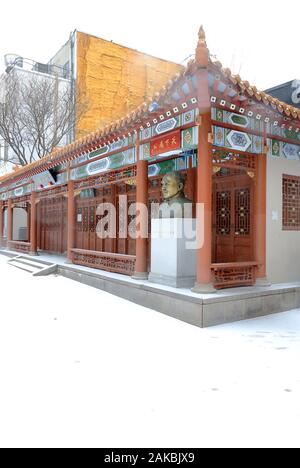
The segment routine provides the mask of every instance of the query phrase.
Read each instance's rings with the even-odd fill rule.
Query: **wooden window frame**
[[[282,177],[282,231],[300,231],[300,178],[299,176],[283,174]]]

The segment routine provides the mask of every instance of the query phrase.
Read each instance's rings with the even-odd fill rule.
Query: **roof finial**
[[[199,37],[199,41],[200,41],[206,44],[206,36],[203,25],[201,25],[199,31],[198,35]]]
[[[199,36],[199,38],[197,46],[195,58],[196,64],[200,66],[201,67],[206,67],[208,66],[209,58],[209,51],[207,47],[206,40],[206,35],[203,26],[201,25],[198,36]]]

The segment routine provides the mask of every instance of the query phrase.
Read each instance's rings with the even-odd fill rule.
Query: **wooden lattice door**
[[[107,239],[97,235],[97,225],[102,219],[107,217],[107,212],[106,210],[102,216],[97,213],[97,208],[104,204],[115,204],[115,197],[113,187],[106,186],[100,189],[95,190],[92,196],[86,198],[84,197],[76,197],[76,217],[75,221],[76,231],[76,248],[86,250],[103,252],[114,253],[114,239],[107,237]]]
[[[66,252],[67,248],[67,199],[63,195],[58,197],[46,198],[41,200],[38,205],[38,246],[40,250],[61,254]]]
[[[116,188],[116,194],[117,228],[116,252],[120,254],[131,255],[136,255],[136,242],[135,237],[136,233],[135,222],[135,213],[134,206],[136,202],[136,187],[137,186],[123,183],[119,183]]]
[[[241,174],[225,177],[216,178],[214,182],[213,199],[213,263],[219,263],[244,262],[253,260],[253,190],[252,181],[249,176]]]
[[[136,244],[134,232],[131,232],[132,236],[129,236],[128,230],[134,231],[135,225],[135,215],[128,213],[129,207],[136,201],[136,190],[135,186],[123,183],[107,186],[99,189],[95,189],[94,195],[89,198],[76,197],[76,218],[75,222],[76,228],[76,248],[86,250],[101,252],[135,255],[135,250]],[[113,231],[111,236],[103,238],[97,234],[97,226],[100,221],[107,219],[108,212],[105,208],[103,215],[97,214],[97,209],[103,204],[111,204],[115,207],[116,221],[116,238]],[[104,225],[104,232],[109,228],[108,223]],[[119,233],[125,233],[124,235]]]

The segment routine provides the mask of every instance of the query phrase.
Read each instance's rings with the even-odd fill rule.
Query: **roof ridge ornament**
[[[203,26],[201,24],[198,35],[199,38],[196,51],[195,57],[195,61],[198,66],[202,68],[207,68],[209,61],[209,52],[206,41],[206,35]]]

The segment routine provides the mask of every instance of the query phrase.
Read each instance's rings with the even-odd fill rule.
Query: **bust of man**
[[[160,207],[159,212],[159,218],[192,218],[192,201],[187,198],[184,193],[185,179],[184,175],[179,172],[172,172],[164,176],[162,180],[162,192],[164,201]]]

